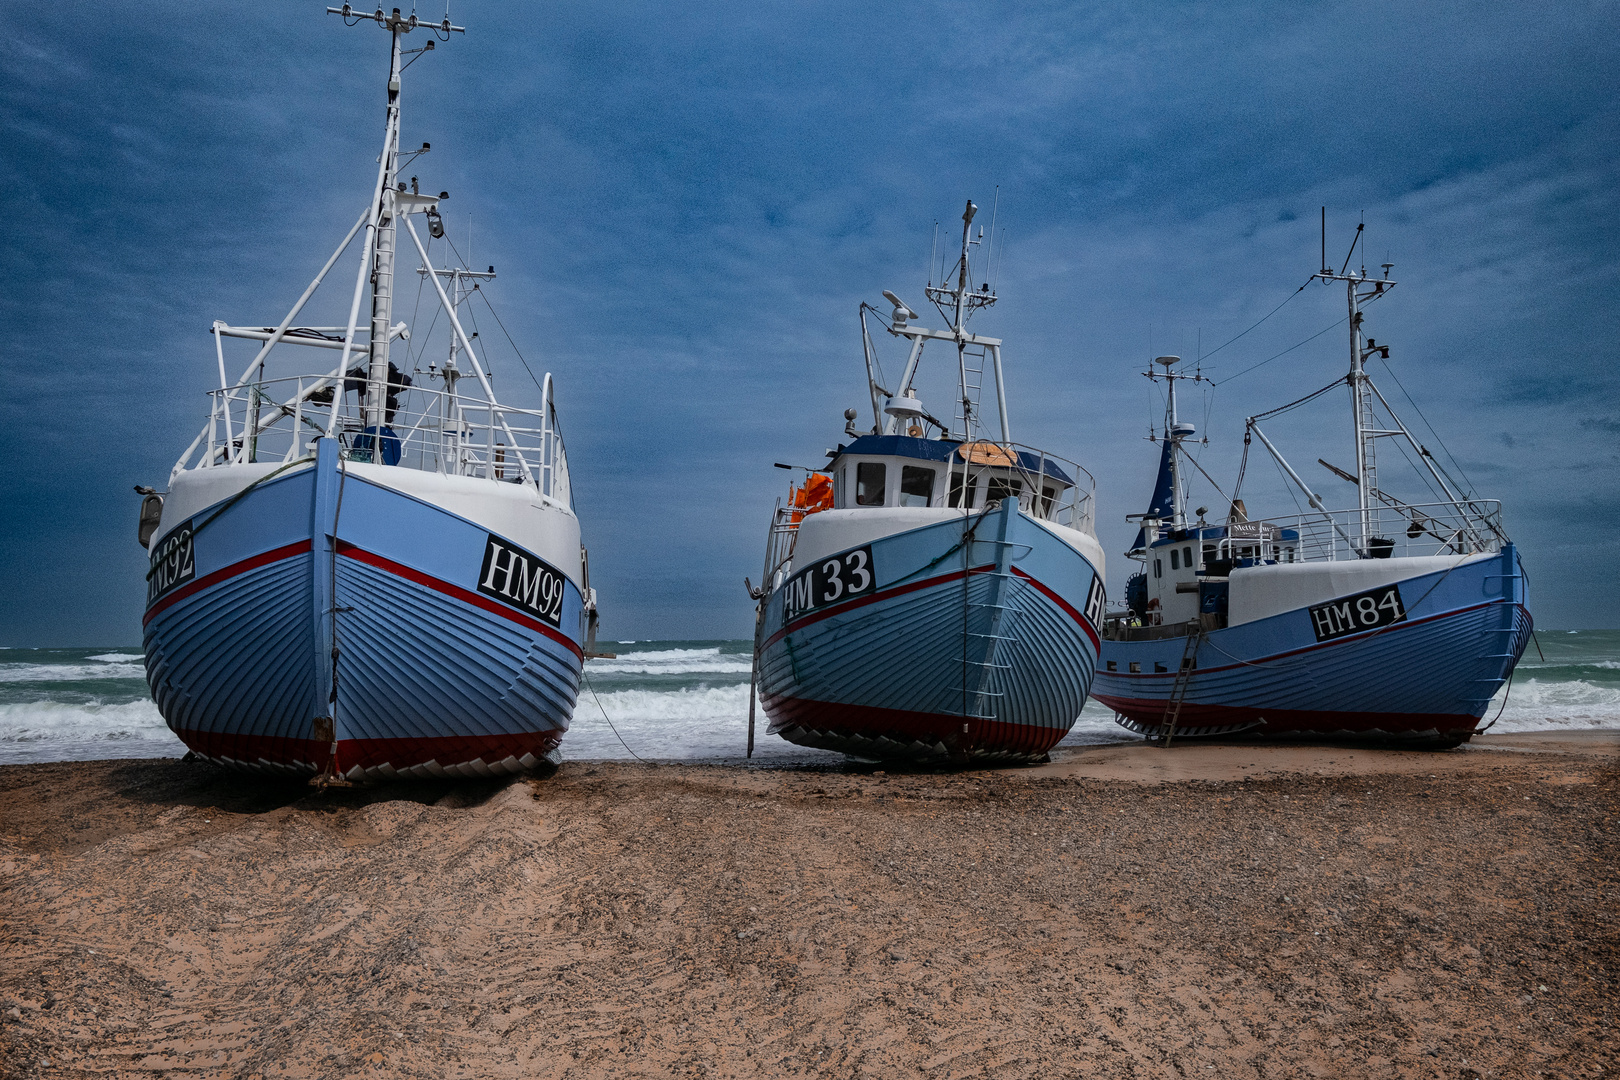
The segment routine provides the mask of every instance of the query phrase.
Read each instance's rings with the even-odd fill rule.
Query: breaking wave
[[[78,704],[46,700],[33,702],[0,704],[0,763],[140,757],[167,757],[184,755],[186,748],[168,729],[151,700]]]

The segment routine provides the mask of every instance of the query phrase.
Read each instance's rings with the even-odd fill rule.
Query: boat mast
[[[401,27],[396,21],[391,27],[391,54],[384,159],[385,177],[379,204],[375,209],[377,225],[371,281],[372,297],[370,352],[366,392],[365,429],[380,433],[385,420],[389,358],[389,329],[391,323],[396,236],[395,189],[397,178],[399,126]],[[374,459],[381,463],[381,453],[374,453]]]
[[[1186,527],[1186,513],[1180,469],[1180,457],[1183,452],[1182,441],[1196,433],[1195,425],[1179,421],[1175,385],[1177,381],[1205,382],[1200,373],[1191,374],[1177,373],[1172,369],[1182,361],[1179,356],[1168,355],[1154,358],[1154,363],[1163,366],[1165,370],[1161,375],[1150,368],[1145,374],[1152,380],[1164,379],[1168,383],[1164,438],[1169,442],[1171,451],[1169,460],[1171,475],[1171,513],[1170,528],[1179,530]]]
[[[1378,498],[1375,441],[1381,435],[1401,433],[1379,429],[1372,410],[1374,395],[1364,364],[1366,357],[1383,349],[1368,347],[1363,332],[1361,304],[1382,294],[1397,283],[1388,278],[1389,264],[1384,266],[1384,278],[1369,278],[1364,265],[1356,272],[1348,271],[1349,263],[1362,237],[1365,224],[1358,224],[1356,235],[1341,271],[1335,274],[1325,263],[1320,273],[1312,276],[1326,282],[1341,281],[1346,285],[1351,363],[1347,381],[1350,388],[1355,441],[1356,481],[1358,492],[1358,548],[1364,555],[1370,552],[1370,543],[1376,531],[1374,520]]]
[[[949,333],[932,333],[925,335],[954,341],[958,352],[959,390],[963,416],[963,440],[971,440],[978,418],[972,392],[978,388],[968,382],[970,371],[966,365],[966,349],[973,345],[982,346],[990,361],[995,382],[1002,442],[1011,442],[1000,353],[1000,340],[981,338],[966,331],[966,323],[977,309],[994,305],[997,296],[987,283],[976,289],[971,285],[969,260],[970,248],[983,242],[983,227],[976,239],[972,233],[972,223],[979,208],[969,199],[964,210],[961,249],[954,288],[927,286],[925,293],[947,319],[950,325]],[[908,391],[921,342],[918,338],[901,387],[902,394]]]

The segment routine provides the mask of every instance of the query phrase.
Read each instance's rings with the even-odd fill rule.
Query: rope
[[[590,681],[587,669],[582,665],[582,674],[587,686],[603,717],[623,747],[633,758],[639,762],[650,764],[633,750],[623,738],[609,717]]]
[[[1471,734],[1480,735],[1485,733],[1498,722],[1505,711],[1506,705],[1511,694],[1511,688],[1516,671],[1516,667],[1509,675],[1506,692],[1501,706],[1496,717],[1484,727]]]
[[[1346,379],[1336,379],[1328,385],[1301,398],[1289,403],[1255,415],[1248,418],[1248,423],[1253,423],[1282,413],[1304,404],[1344,384]]]
[[[225,502],[220,508],[201,523],[193,528],[193,535],[199,532],[238,502],[259,485],[294,467],[315,460],[311,455],[304,455],[255,480]]]

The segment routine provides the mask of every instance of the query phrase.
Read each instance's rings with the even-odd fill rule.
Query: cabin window
[[[1195,565],[1191,546],[1183,547],[1183,557],[1184,565],[1191,570]]]
[[[1042,489],[1042,496],[1041,517],[1050,519],[1057,496],[1057,488],[1045,485]]]
[[[1170,551],[1170,562],[1172,571],[1180,568],[1179,550],[1172,548]]]
[[[886,481],[886,464],[879,462],[861,462],[857,464],[856,501],[859,506],[883,506],[885,501]]]
[[[991,506],[995,505],[1005,498],[1019,496],[1022,491],[1022,485],[1020,481],[1008,478],[992,477],[987,484],[986,506]]]
[[[1162,578],[1162,560],[1158,559],[1154,559],[1154,578]]]
[[[834,475],[833,482],[834,506],[841,509],[847,505],[844,492],[847,467],[838,469]]]
[[[972,478],[966,476],[964,471],[957,471],[953,469],[950,475],[948,505],[952,507],[964,506],[971,509],[975,504],[976,485]]]
[[[904,506],[920,506],[925,507],[931,505],[935,475],[935,469],[908,465],[902,467],[899,505]]]
[[[1110,660],[1106,662],[1107,670],[1111,672],[1117,671],[1117,661]]]
[[[1217,550],[1215,545],[1209,544],[1204,544],[1201,551],[1203,560],[1206,565],[1216,560],[1217,556]]]
[[[1129,662],[1129,669],[1130,673],[1140,673],[1141,669],[1141,665],[1140,662]]]

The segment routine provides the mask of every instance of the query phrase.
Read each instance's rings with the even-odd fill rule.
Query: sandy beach
[[[412,784],[320,793],[172,760],[43,764],[0,768],[0,1076],[447,1077],[771,1076],[896,1077],[1571,1077],[1613,1075],[1618,1065],[1620,735],[1495,735],[1443,754],[1329,747],[1125,746],[1069,751],[1045,767],[952,773],[570,763],[548,778],[474,784]]]

